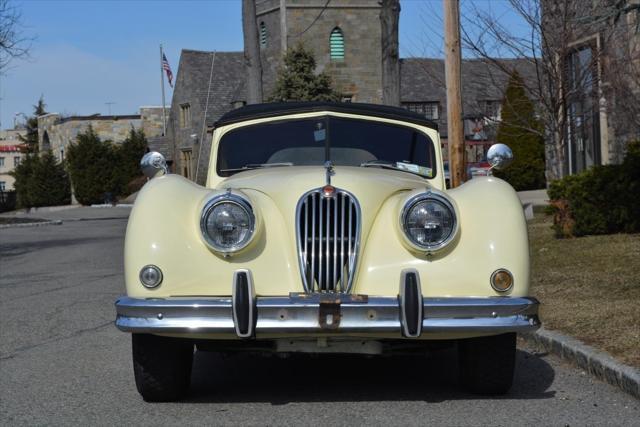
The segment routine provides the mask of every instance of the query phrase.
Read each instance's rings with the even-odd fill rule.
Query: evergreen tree
[[[120,192],[119,183],[115,172],[118,162],[117,153],[110,141],[102,141],[90,126],[86,132],[78,134],[76,142],[68,146],[67,153],[67,165],[76,198],[83,205],[102,203],[106,200],[115,198]]]
[[[63,165],[59,163],[51,152],[46,152],[35,161],[29,187],[31,192],[29,196],[32,207],[63,205],[69,204],[71,200],[70,185],[69,179]]]
[[[52,153],[48,152],[40,156],[33,154],[28,155],[14,170],[11,174],[15,179],[14,185],[17,199],[16,204],[18,208],[25,208],[47,206],[65,205],[70,203],[70,184],[69,179],[63,165],[57,162]]]
[[[42,95],[38,101],[37,105],[33,105],[34,111],[32,116],[27,119],[26,124],[26,135],[24,136],[20,135],[19,138],[26,146],[27,153],[38,153],[38,122],[37,117],[46,114],[46,103],[45,105]]]
[[[510,166],[501,171],[494,171],[495,175],[509,182],[518,191],[546,188],[545,169],[544,142],[542,135],[542,125],[536,116],[534,105],[525,92],[523,81],[519,74],[515,70],[510,78],[502,105],[501,120],[497,132],[497,142],[508,145],[514,153],[514,161]]]
[[[28,208],[33,206],[30,197],[31,179],[35,166],[38,161],[37,155],[27,154],[25,158],[23,158],[19,165],[10,173],[15,179],[14,186],[16,193],[16,208]]]
[[[340,95],[334,91],[331,85],[331,78],[325,72],[315,75],[316,61],[311,51],[306,49],[301,43],[295,47],[288,50],[284,56],[284,67],[280,69],[277,77],[275,89],[270,98],[271,101],[340,101]]]
[[[126,194],[130,192],[128,187],[131,182],[142,175],[140,167],[140,161],[142,157],[147,151],[147,147],[148,143],[145,135],[142,129],[137,130],[132,127],[128,136],[121,145],[117,147],[117,156],[118,158],[117,171],[120,194]]]

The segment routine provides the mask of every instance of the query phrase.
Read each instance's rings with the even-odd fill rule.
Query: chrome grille
[[[325,197],[321,189],[315,189],[305,194],[298,203],[296,215],[297,221],[297,227],[296,231],[301,275],[305,291],[312,292],[349,293],[352,287],[357,258],[360,236],[360,207],[354,196],[343,190],[336,189],[332,197]]]

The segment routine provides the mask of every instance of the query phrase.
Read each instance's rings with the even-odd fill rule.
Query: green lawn
[[[595,347],[606,351],[625,363],[640,367],[640,234],[622,234],[603,236],[589,236],[571,239],[556,239],[551,229],[552,219],[539,212],[529,224],[529,233],[532,269],[531,277],[532,293],[542,302],[541,317],[544,327],[571,335]]]

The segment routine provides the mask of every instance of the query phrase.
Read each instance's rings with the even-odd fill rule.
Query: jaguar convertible
[[[157,151],[146,154],[141,164],[149,180],[141,190],[130,215],[125,242],[126,295],[116,300],[116,327],[132,334],[133,369],[138,390],[146,401],[179,400],[189,391],[194,351],[281,353],[355,353],[387,357],[410,350],[423,353],[435,343],[457,347],[460,383],[472,392],[497,394],[509,391],[514,374],[516,333],[538,329],[538,300],[529,296],[529,253],[526,225],[520,201],[511,185],[495,177],[477,177],[454,189],[446,189],[440,139],[436,125],[424,117],[399,108],[355,103],[276,103],[245,106],[221,117],[214,127],[206,183],[202,186],[167,171],[165,160]],[[507,146],[495,144],[487,155],[492,168],[502,168],[513,158]]]

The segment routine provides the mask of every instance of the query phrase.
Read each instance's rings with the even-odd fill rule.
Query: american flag
[[[165,54],[163,52],[162,59],[162,67],[163,69],[166,73],[168,81],[170,86],[173,87],[172,83],[173,75],[172,71],[169,64]]]

